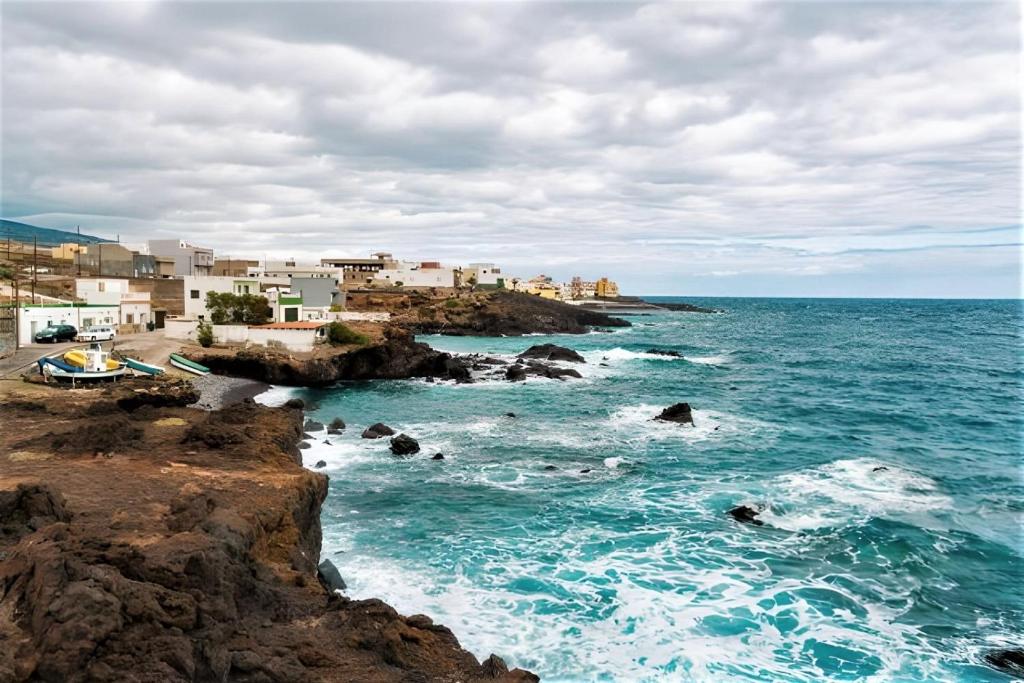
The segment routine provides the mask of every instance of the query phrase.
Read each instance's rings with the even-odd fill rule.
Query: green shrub
[[[349,344],[364,345],[370,341],[367,336],[352,329],[340,322],[333,322],[328,325],[327,336],[328,341],[333,345],[351,345]]]
[[[449,309],[453,309],[459,307],[460,303],[456,298],[450,298],[445,301],[445,307]]]
[[[198,324],[196,337],[198,343],[204,348],[208,348],[213,344],[214,340],[212,326],[207,323],[201,322]]]

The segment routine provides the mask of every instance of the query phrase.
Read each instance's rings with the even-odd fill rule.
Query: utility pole
[[[35,304],[35,292],[38,266],[37,263],[37,236],[33,235],[33,262],[32,285],[31,292],[32,290],[32,298],[31,303]]]
[[[20,304],[19,283],[17,277],[17,271],[15,271],[13,283],[14,299],[15,325],[15,351],[20,347]]]
[[[81,277],[81,247],[80,224],[77,228],[77,238],[76,242],[77,246],[76,252],[77,268],[77,273],[78,277]]]
[[[103,273],[102,268],[102,243],[96,243],[98,259],[98,271],[97,275],[102,277]]]

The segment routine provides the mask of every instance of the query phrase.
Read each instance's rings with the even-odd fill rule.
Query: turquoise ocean
[[[481,658],[493,652],[549,681],[1002,681],[1010,678],[983,665],[985,651],[1024,643],[1024,569],[1022,565],[1022,310],[1020,301],[686,299],[722,310],[721,314],[664,313],[628,316],[634,327],[590,334],[509,338],[421,337],[437,349],[512,357],[534,343],[552,342],[576,349],[587,359],[581,380],[484,381],[465,385],[410,380],[343,384],[324,390],[273,389],[261,399],[271,404],[296,395],[314,403],[308,416],[325,422],[338,415],[350,425],[342,437],[317,434],[304,462],[326,461],[331,489],[323,511],[323,556],[337,564],[353,598],[380,597],[405,614],[424,613],[452,629],[465,647]],[[393,457],[386,442],[360,439],[362,428],[379,420],[420,440],[423,452],[406,460]],[[663,407],[683,400],[694,406],[694,428],[650,421]],[[725,513],[735,504],[766,505],[761,528],[737,523]],[[678,351],[683,359],[649,354],[650,348]]]

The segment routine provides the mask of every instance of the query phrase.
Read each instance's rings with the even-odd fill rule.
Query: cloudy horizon
[[[142,243],[147,238],[183,237],[235,258],[275,255],[306,260],[387,250],[403,257],[453,262],[494,261],[516,275],[611,276],[627,293],[702,295],[1016,297],[1020,291],[1020,19],[1016,3],[492,3],[3,3],[2,8],[2,218]]]

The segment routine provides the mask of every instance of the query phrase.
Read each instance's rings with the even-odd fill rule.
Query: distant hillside
[[[75,232],[39,227],[0,218],[0,240],[5,240],[9,237],[13,240],[26,243],[32,243],[34,236],[38,241],[38,245],[48,247],[58,246],[63,243],[80,242],[84,244],[104,242],[111,242],[111,240],[85,234],[79,235]]]

